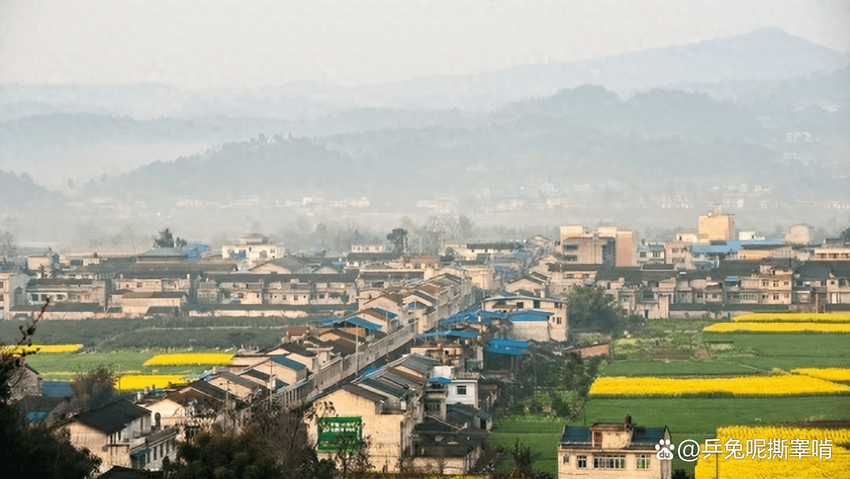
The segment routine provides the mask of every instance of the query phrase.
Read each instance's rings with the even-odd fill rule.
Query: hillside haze
[[[67,220],[93,215],[92,222],[102,221],[102,208],[118,213],[121,219],[191,216],[200,232],[204,221],[234,215],[240,222],[271,222],[275,217],[360,218],[372,214],[421,217],[459,213],[498,223],[514,217],[527,221],[631,221],[636,229],[673,220],[682,223],[717,203],[764,228],[776,213],[782,222],[801,222],[836,214],[827,206],[847,203],[850,114],[850,57],[775,29],[762,29],[746,35],[563,64],[532,65],[468,76],[420,78],[404,82],[348,89],[308,83],[265,89],[182,92],[163,85],[3,85],[0,94],[0,161],[0,182],[14,184],[14,195],[5,195],[0,215],[16,218],[38,198],[58,205],[52,211]],[[248,220],[237,210],[261,206]]]

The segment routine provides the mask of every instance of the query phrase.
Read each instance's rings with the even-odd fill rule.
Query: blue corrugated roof
[[[510,355],[513,356],[521,356],[524,350],[522,349],[509,347],[490,345],[485,347],[483,351],[496,354]]]
[[[517,348],[521,348],[523,349],[528,348],[529,344],[528,341],[513,340],[502,338],[492,338],[489,342],[490,345],[508,347]]]
[[[590,428],[581,426],[572,426],[568,425],[564,430],[563,434],[560,441],[561,444],[580,444],[587,445],[591,444],[591,432]]]
[[[548,321],[548,318],[554,314],[554,313],[546,311],[534,309],[529,309],[527,310],[522,310],[511,313],[508,317],[511,321]]]
[[[444,331],[437,331],[422,333],[417,336],[420,338],[443,337],[443,336],[465,338],[469,339],[473,339],[477,337],[478,333],[477,331],[459,330],[448,330]]]
[[[276,363],[283,366],[295,370],[303,369],[307,366],[299,362],[282,355],[277,355],[275,356],[271,356],[271,360]]]
[[[349,323],[355,326],[360,327],[371,330],[379,330],[381,329],[380,325],[370,322],[358,317],[354,316],[343,318],[330,318],[322,322],[320,326],[325,326],[338,325],[344,323]]]

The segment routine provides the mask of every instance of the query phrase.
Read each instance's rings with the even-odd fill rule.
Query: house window
[[[594,468],[601,469],[625,469],[625,455],[609,454],[604,455],[593,455]]]
[[[562,457],[562,463],[565,464],[569,464],[569,460],[570,456],[568,454],[563,456]]]
[[[562,323],[562,318],[558,317],[556,319],[556,324],[561,325]]]
[[[456,394],[460,396],[467,395],[467,386],[465,385],[459,385],[458,387],[457,385],[457,390]]]
[[[650,456],[646,454],[642,454],[637,456],[636,468],[639,469],[649,469],[650,465]]]
[[[577,456],[577,467],[580,468],[586,468],[587,466],[587,460],[586,456]]]
[[[578,260],[578,259],[577,255],[565,255],[564,260],[568,262],[577,262]]]
[[[524,307],[524,302],[520,302],[522,301],[516,303],[516,308],[519,309],[523,309]]]
[[[640,252],[640,256],[641,258],[645,258],[647,256],[646,253],[647,252]]]

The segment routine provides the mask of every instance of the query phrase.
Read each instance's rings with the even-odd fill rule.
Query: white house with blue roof
[[[566,302],[550,298],[529,296],[505,292],[499,295],[490,297],[482,301],[482,309],[490,311],[496,311],[506,314],[511,324],[510,334],[512,338],[520,340],[532,340],[544,342],[551,341],[566,342],[568,335],[567,312]]]
[[[670,479],[672,472],[672,461],[675,445],[671,445],[671,436],[667,427],[645,427],[632,424],[631,416],[626,415],[624,422],[598,422],[589,427],[569,425],[565,425],[558,447],[558,479],[585,478],[617,479],[622,478],[647,478]]]

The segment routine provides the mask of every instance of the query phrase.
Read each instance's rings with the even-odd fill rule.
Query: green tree
[[[350,434],[340,434],[334,441],[334,450],[333,452],[334,462],[339,465],[339,471],[341,479],[356,478],[364,477],[373,467],[370,461],[370,455],[371,439],[368,437],[361,438]]]
[[[86,411],[98,408],[110,403],[114,396],[116,379],[114,373],[108,368],[102,366],[94,370],[84,373],[79,374],[71,381],[71,388],[73,392],[72,409]]]
[[[178,445],[177,461],[170,464],[167,472],[172,479],[284,479],[285,477],[273,454],[265,448],[266,444],[259,436],[255,427],[249,427],[237,436],[229,436],[217,428],[211,431],[200,433],[187,442]]]
[[[408,231],[403,228],[394,228],[391,232],[387,234],[386,239],[392,243],[394,252],[400,253],[407,251]]]
[[[179,237],[175,238],[169,228],[159,231],[159,235],[153,238],[153,248],[182,248],[187,244],[186,240]]]
[[[577,286],[567,295],[568,317],[570,328],[574,331],[598,331],[608,333],[614,333],[622,320],[622,315],[613,307],[613,301],[606,296],[604,289],[597,286]]]

